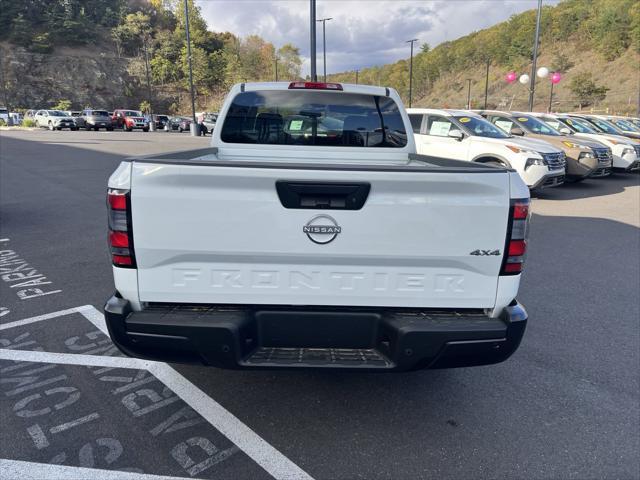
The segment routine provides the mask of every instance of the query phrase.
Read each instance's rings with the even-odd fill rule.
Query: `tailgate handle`
[[[337,182],[327,183],[284,181],[276,181],[276,189],[281,203],[285,208],[294,209],[327,209],[358,210],[362,208],[368,196],[370,189],[370,183],[347,183]]]

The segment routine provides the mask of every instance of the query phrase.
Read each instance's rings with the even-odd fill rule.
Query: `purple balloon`
[[[560,73],[556,72],[551,76],[551,81],[553,84],[557,84],[561,81],[562,77]]]
[[[508,83],[512,83],[517,79],[517,75],[516,72],[510,71],[512,72],[508,72],[505,78],[505,79]]]

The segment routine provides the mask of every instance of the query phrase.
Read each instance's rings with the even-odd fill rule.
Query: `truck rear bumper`
[[[489,318],[480,310],[444,311],[392,308],[298,307],[274,306],[155,304],[135,313],[127,300],[113,296],[105,304],[105,316],[111,339],[128,356],[172,362],[195,363],[233,369],[285,368],[289,367],[398,371],[432,368],[460,367],[498,363],[507,359],[518,347],[526,327],[527,312],[516,300],[505,309],[499,318]]]

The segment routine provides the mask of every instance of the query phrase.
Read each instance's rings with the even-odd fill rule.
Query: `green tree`
[[[287,43],[280,48],[277,53],[279,60],[279,77],[284,80],[298,80],[300,76],[302,61],[299,48],[290,43]]]
[[[66,111],[70,109],[72,104],[71,100],[65,99],[60,99],[57,104],[52,107],[53,110],[59,110]]]
[[[581,108],[606,99],[606,95],[609,88],[596,84],[591,73],[589,72],[583,72],[573,77],[569,85],[569,89],[576,97]]]

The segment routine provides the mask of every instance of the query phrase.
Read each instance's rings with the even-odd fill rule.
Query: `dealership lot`
[[[106,245],[105,182],[122,157],[207,146],[209,139],[174,133],[0,131],[0,342],[0,467],[25,478],[87,478],[86,468],[99,468],[104,478],[194,477],[199,478],[505,478],[623,478],[638,477],[639,423],[640,267],[640,175],[619,175],[543,191],[533,200],[531,247],[519,298],[531,314],[528,329],[519,351],[504,364],[479,368],[386,375],[312,371],[240,372],[138,361],[121,356],[105,336],[100,307],[114,289]]]

